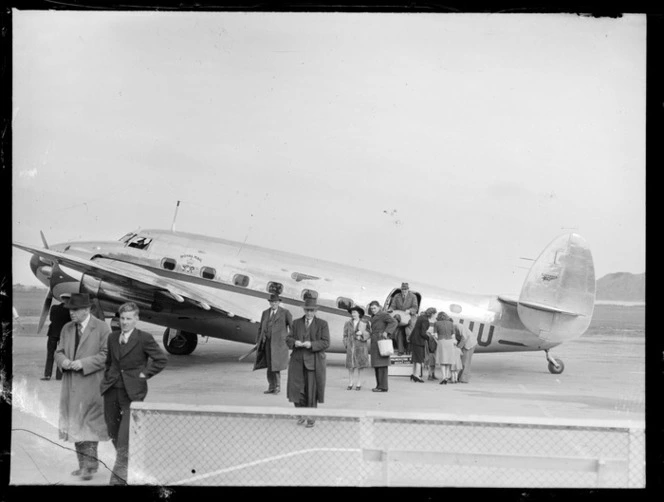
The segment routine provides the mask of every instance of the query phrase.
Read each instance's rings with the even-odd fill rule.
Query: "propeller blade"
[[[43,231],[40,230],[40,232],[41,238],[45,248],[48,249],[49,249],[49,247],[45,237]]]
[[[50,289],[49,289],[45,298],[40,318],[38,326],[37,334],[39,334],[41,330],[50,311],[53,295]]]

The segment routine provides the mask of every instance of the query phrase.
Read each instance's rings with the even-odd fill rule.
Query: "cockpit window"
[[[124,243],[126,244],[132,237],[136,235],[135,233],[131,232],[129,232],[119,239],[119,241]]]
[[[128,243],[128,247],[130,247],[142,250],[147,249],[153,239],[144,236],[136,235],[130,239]]]

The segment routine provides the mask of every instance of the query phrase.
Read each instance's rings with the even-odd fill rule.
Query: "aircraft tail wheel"
[[[561,374],[564,370],[565,367],[563,361],[560,359],[554,359],[555,363],[555,364],[551,362],[548,363],[548,370],[553,374]]]
[[[175,355],[190,355],[195,349],[198,342],[198,334],[177,330],[173,330],[174,337],[172,336],[171,329],[167,328],[164,333],[163,338],[163,344],[168,353]]]

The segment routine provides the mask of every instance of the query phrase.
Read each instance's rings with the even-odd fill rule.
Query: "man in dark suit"
[[[261,321],[259,326],[257,342],[257,354],[253,370],[267,368],[268,389],[263,393],[268,394],[280,394],[280,371],[286,369],[288,365],[288,347],[286,343],[286,338],[292,326],[292,315],[288,310],[280,306],[281,298],[275,294],[271,294],[268,300],[271,307],[262,313]]]
[[[56,304],[51,307],[49,314],[49,318],[50,322],[47,334],[47,355],[44,372],[44,376],[40,380],[50,380],[52,375],[54,356],[60,337],[61,331],[65,324],[71,321],[69,310],[62,304]],[[56,364],[56,380],[62,380],[62,372]]]
[[[126,484],[127,474],[130,405],[132,401],[143,401],[148,391],[147,380],[164,369],[167,362],[167,357],[150,334],[135,328],[139,318],[139,309],[135,303],[131,302],[122,305],[119,309],[121,332],[113,332],[109,335],[105,374],[100,389],[104,399],[104,413],[109,435],[116,450],[116,460],[110,484]]]
[[[317,303],[315,298],[306,298],[304,306],[304,317],[295,320],[285,342],[292,351],[288,371],[287,394],[288,400],[294,403],[295,407],[317,407],[317,403],[324,403],[324,398],[326,371],[326,359],[325,350],[329,347],[330,341],[328,322],[316,317]],[[311,418],[302,418],[298,420],[298,425],[306,423],[306,427],[310,428],[314,426],[315,421]]]

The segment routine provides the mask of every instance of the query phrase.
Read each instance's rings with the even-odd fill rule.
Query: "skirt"
[[[425,363],[425,345],[417,345],[411,344],[411,359],[413,363]]]

